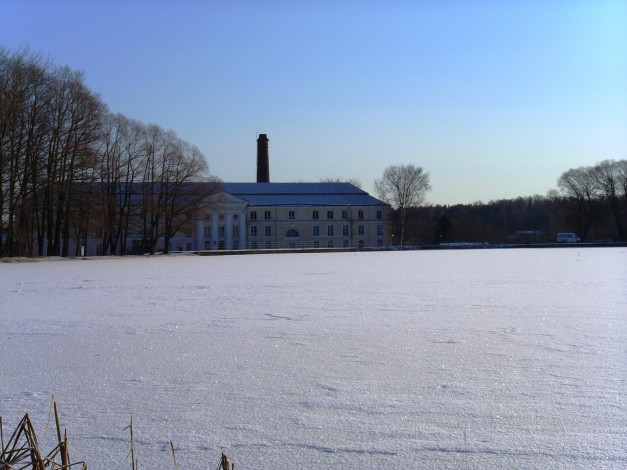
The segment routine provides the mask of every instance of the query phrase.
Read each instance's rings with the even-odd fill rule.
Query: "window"
[[[376,214],[376,218],[378,219],[382,219],[382,212],[381,210],[377,210]]]
[[[334,226],[330,225],[328,226],[327,227],[327,235],[330,236],[334,236]]]
[[[363,210],[359,210],[358,213],[358,218],[359,220],[363,220],[364,218],[364,212]]]
[[[346,248],[350,245],[349,244],[348,240],[344,240],[343,243],[343,247]]]
[[[192,243],[188,242],[186,244],[186,251],[191,251],[192,249]]]
[[[272,226],[265,226],[264,229],[264,236],[268,237],[272,236]]]
[[[267,249],[271,249],[272,247],[272,245],[270,241],[267,241],[265,244],[265,248]]]
[[[329,240],[328,243],[328,248],[333,248],[334,245],[333,240]]]
[[[204,226],[204,238],[211,238],[211,227]]]
[[[342,228],[342,232],[343,236],[349,236],[350,234],[350,229],[349,225],[343,225]]]
[[[251,226],[250,229],[250,236],[252,237],[256,237],[258,233],[257,228],[257,226]]]
[[[264,214],[264,219],[267,220],[271,220],[271,211],[265,211]]]
[[[377,225],[377,235],[379,236],[383,236],[383,225]]]
[[[312,235],[316,237],[319,236],[320,236],[320,226],[316,225],[317,226],[313,226],[313,230]]]
[[[210,243],[209,241],[205,241],[204,245],[204,249],[206,250],[210,250]]]
[[[342,210],[342,219],[347,219],[349,218],[348,211],[349,210]]]
[[[238,238],[240,235],[240,227],[238,226],[233,226],[232,229],[232,235],[234,238]]]
[[[314,220],[319,219],[319,211],[317,210],[313,210],[312,217]]]
[[[295,211],[288,211],[288,219],[295,219]]]
[[[250,220],[257,220],[257,212],[255,211],[251,211],[250,214]]]
[[[334,218],[334,214],[333,211],[327,211],[327,219],[332,219]]]
[[[313,244],[314,248],[319,248],[320,244],[319,245],[319,241],[315,240]]]
[[[258,247],[258,246],[257,242],[252,242],[251,245],[251,249],[257,249]]]
[[[222,225],[218,227],[218,237],[224,237],[225,235],[225,226]]]
[[[238,250],[239,248],[239,240],[234,240],[233,243],[233,250]]]
[[[360,235],[364,235],[365,231],[365,229],[364,225],[358,225],[358,234]]]

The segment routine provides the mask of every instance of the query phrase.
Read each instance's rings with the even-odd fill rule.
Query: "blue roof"
[[[364,206],[385,205],[385,203],[371,196],[361,189],[349,183],[223,183],[224,190],[228,193],[247,201],[252,206]]]

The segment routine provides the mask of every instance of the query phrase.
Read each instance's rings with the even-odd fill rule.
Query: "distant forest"
[[[583,242],[626,242],[625,224],[627,217],[627,160],[605,160],[593,166],[571,169],[562,174],[557,181],[558,190],[550,190],[547,196],[522,197],[481,203],[419,207],[409,209],[405,229],[405,245],[424,245],[465,242],[510,243],[554,243],[558,232],[575,232]],[[398,241],[400,230],[399,211],[393,211],[391,232]]]

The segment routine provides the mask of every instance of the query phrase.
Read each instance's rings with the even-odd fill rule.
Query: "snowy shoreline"
[[[627,247],[627,242],[604,242],[602,243],[579,243],[575,244],[557,243],[533,244],[494,244],[490,245],[478,243],[452,243],[444,245],[427,245],[415,247],[411,246],[405,247],[390,247],[383,249],[365,249],[359,250],[355,248],[322,248],[300,249],[273,249],[205,251],[171,252],[167,254],[161,253],[138,255],[127,255],[87,256],[81,257],[77,256],[65,257],[58,256],[14,257],[8,257],[0,258],[0,263],[17,263],[51,261],[86,260],[126,259],[161,256],[233,256],[241,255],[319,253],[365,252],[408,251],[418,251],[474,249],[535,249],[558,248],[614,248]]]

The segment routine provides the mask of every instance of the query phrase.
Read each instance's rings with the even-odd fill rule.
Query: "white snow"
[[[627,416],[625,404],[627,371],[627,251],[623,248],[561,248],[255,255],[210,257],[172,256],[0,264],[0,411],[7,436],[26,412],[30,413],[44,450],[54,447],[54,431],[44,435],[52,393],[59,404],[62,426],[68,429],[72,461],[85,460],[91,470],[130,468],[128,423],[133,416],[136,455],[141,469],[174,468],[169,441],[173,440],[180,469],[216,469],[222,451],[241,469],[408,468],[627,468]]]

